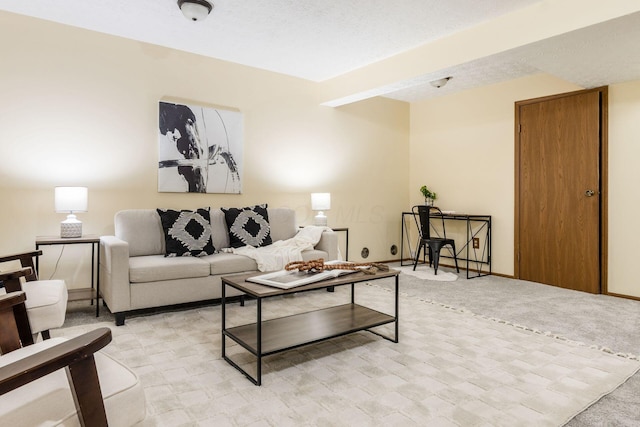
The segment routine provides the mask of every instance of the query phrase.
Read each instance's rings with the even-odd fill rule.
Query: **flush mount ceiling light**
[[[447,84],[447,83],[452,77],[450,76],[448,77],[443,78],[435,80],[434,80],[430,82],[431,86],[435,87],[436,88],[440,88]]]
[[[178,0],[177,4],[186,18],[193,21],[197,21],[204,20],[212,10],[213,6],[212,4],[205,0]]]

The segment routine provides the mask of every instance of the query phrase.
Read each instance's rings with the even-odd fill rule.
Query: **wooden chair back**
[[[111,340],[111,331],[107,328],[100,328],[52,347],[49,347],[4,366],[0,367],[0,396],[60,369],[66,369],[71,391],[81,426],[104,427],[108,425],[95,362],[94,353],[106,346]],[[21,313],[20,306],[24,310],[26,297],[24,292],[12,292],[0,296],[0,350],[3,355],[19,349],[23,347],[22,334],[19,330],[23,321],[15,315],[17,309]]]

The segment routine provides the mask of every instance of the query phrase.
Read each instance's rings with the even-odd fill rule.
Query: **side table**
[[[349,245],[349,228],[347,227],[340,227],[334,228],[336,227],[329,227],[335,232],[341,232],[345,233],[345,246],[344,261],[348,261]],[[299,228],[304,228],[304,226],[299,226]]]
[[[95,298],[96,312],[96,317],[99,317],[99,299],[100,295],[99,278],[100,237],[96,235],[84,235],[77,238],[64,238],[57,236],[36,236],[36,251],[42,246],[77,244],[91,244],[92,248],[91,265],[91,288],[72,289],[68,290],[68,301],[91,300],[92,305]],[[36,256],[36,272],[39,272],[39,258]]]
[[[347,227],[339,227],[337,228],[331,227],[333,231],[338,232],[344,232],[345,234],[345,249],[344,260],[348,262],[349,254],[348,256],[349,248],[349,228]]]

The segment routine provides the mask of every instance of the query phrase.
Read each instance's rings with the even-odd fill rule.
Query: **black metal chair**
[[[428,248],[429,265],[433,265],[436,276],[439,264],[440,252],[443,247],[449,245],[451,247],[457,273],[459,270],[454,239],[446,239],[446,234],[444,218],[440,209],[436,207],[423,205],[417,205],[412,208],[413,215],[417,226],[420,231],[420,238],[417,246],[413,269],[414,271],[420,258],[420,251],[424,249],[423,257],[427,257],[427,246]],[[435,218],[439,217],[442,222],[442,237],[431,237],[431,226],[430,222],[434,215],[432,215],[432,211],[436,212]]]

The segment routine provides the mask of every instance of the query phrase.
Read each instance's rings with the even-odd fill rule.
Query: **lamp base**
[[[327,218],[321,210],[314,218],[314,225],[319,226],[327,226]]]
[[[76,219],[76,215],[70,214],[72,215],[68,215],[66,220],[61,222],[61,231],[60,236],[63,238],[77,238],[82,236],[82,222]]]

